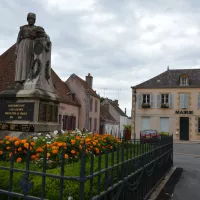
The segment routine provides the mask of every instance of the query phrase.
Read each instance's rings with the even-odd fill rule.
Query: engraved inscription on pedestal
[[[3,102],[0,107],[1,112],[0,113],[0,121],[7,121],[20,120],[33,121],[34,111],[34,103],[15,103]]]

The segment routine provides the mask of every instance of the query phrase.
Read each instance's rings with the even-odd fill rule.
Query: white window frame
[[[181,86],[188,86],[189,85],[188,82],[188,77],[181,77]]]
[[[169,94],[161,94],[161,104],[169,104]],[[163,99],[163,97],[164,97],[164,98]],[[163,102],[163,100],[164,100],[164,101]]]
[[[143,102],[141,103],[150,104],[150,94],[143,94]],[[148,102],[148,100],[149,100],[149,101]]]

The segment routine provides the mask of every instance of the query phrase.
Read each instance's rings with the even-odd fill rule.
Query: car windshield
[[[158,133],[154,130],[144,130],[143,133],[146,134],[155,134]]]

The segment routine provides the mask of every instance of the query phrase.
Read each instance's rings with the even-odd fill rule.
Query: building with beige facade
[[[132,137],[134,137],[134,133],[136,133],[136,138],[140,138],[140,131],[147,129],[154,129],[160,132],[167,132],[173,135],[174,140],[196,141],[200,141],[200,69],[179,69],[169,70],[168,70],[157,76],[138,85],[132,87],[132,117],[131,124],[133,129],[132,133]]]
[[[70,89],[72,91],[75,93],[77,98],[81,105],[79,113],[79,128],[81,129],[85,128],[90,131],[93,132],[98,132],[99,134],[100,120],[100,97],[93,89],[93,78],[89,72],[88,74],[85,78],[85,80],[81,79],[80,77],[75,74],[73,74],[67,79],[66,83]]]

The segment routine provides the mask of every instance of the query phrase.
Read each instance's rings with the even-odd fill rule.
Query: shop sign
[[[193,111],[175,111],[175,114],[181,114],[185,115],[188,114],[192,115],[193,113]]]

